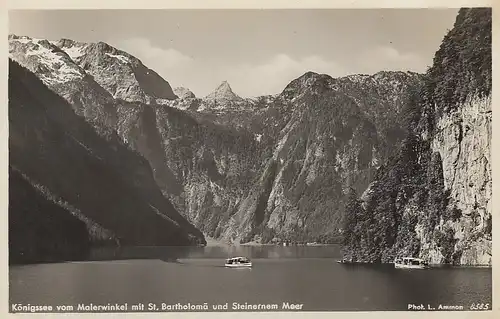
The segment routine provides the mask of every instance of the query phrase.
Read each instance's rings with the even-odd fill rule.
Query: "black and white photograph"
[[[382,312],[490,311],[494,310],[492,294],[492,211],[492,7],[355,8],[254,8],[70,9],[13,9],[8,11],[8,288],[8,313],[133,313]]]

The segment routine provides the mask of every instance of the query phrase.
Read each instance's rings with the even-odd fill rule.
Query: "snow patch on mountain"
[[[69,39],[61,39],[57,41],[50,41],[43,39],[35,39],[25,36],[9,35],[9,49],[10,57],[33,72],[47,84],[53,84],[64,83],[86,77],[90,78],[115,98],[131,102],[156,103],[156,99],[173,100],[177,98],[169,84],[158,74],[144,65],[139,59],[104,42],[92,43],[79,42]]]
[[[122,55],[118,54],[105,53],[107,56],[118,59],[119,61],[128,64],[126,63],[130,63],[130,60],[126,57]]]
[[[12,34],[9,38],[9,57],[27,68],[38,76],[46,85],[53,85],[65,83],[72,81],[80,80],[86,76],[85,72],[77,65],[73,62],[69,55],[47,40],[27,37],[18,37]]]
[[[61,39],[57,41],[51,41],[52,44],[58,47],[68,54],[71,58],[71,59],[77,63],[81,57],[85,54],[85,50],[87,49],[88,45],[88,44],[71,40],[69,39]]]
[[[84,54],[83,50],[82,49],[84,48],[75,46],[70,48],[64,49],[65,52],[75,61],[79,58]]]

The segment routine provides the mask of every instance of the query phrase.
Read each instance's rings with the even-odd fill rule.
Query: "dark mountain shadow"
[[[79,210],[82,214],[103,227],[112,231],[121,244],[142,245],[175,245],[180,246],[206,244],[202,233],[182,217],[162,194],[153,178],[151,169],[146,160],[120,143],[116,136],[110,135],[103,138],[82,118],[76,115],[66,101],[50,90],[33,74],[9,59],[9,160],[12,167],[28,177],[34,183],[41,185],[60,198]],[[11,235],[21,238],[34,230],[33,225],[22,228],[13,228],[14,216],[8,226],[21,233]],[[18,206],[10,206],[9,216],[20,214]]]

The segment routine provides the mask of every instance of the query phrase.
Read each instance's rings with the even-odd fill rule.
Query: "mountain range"
[[[462,107],[464,101],[452,101],[449,108],[439,111],[428,109],[433,98],[423,93],[432,84],[440,88],[442,70],[435,64],[427,74],[382,71],[372,75],[354,75],[338,78],[309,71],[292,81],[278,94],[245,99],[237,95],[226,80],[205,97],[198,98],[187,88],[172,88],[168,82],[132,55],[104,43],[83,43],[65,39],[55,41],[10,35],[9,103],[11,184],[31,191],[26,193],[72,217],[59,220],[80,231],[81,243],[103,241],[134,245],[203,245],[207,237],[234,243],[304,242],[343,243],[345,255],[370,262],[390,260],[400,251],[430,256],[438,263],[488,263],[487,246],[492,241],[484,232],[484,224],[469,226],[469,200],[475,195],[484,221],[490,216],[491,168],[488,163],[491,110],[487,92],[477,96],[484,103],[477,106],[475,93],[466,94],[468,87],[461,88],[474,107]],[[454,232],[453,258],[437,246],[432,234],[447,221],[439,215],[438,222],[403,243],[398,236],[404,236],[403,225],[412,235],[419,223],[408,227],[400,216],[382,205],[397,206],[401,191],[396,188],[387,199],[385,183],[402,183],[385,176],[409,176],[412,172],[393,171],[400,163],[413,163],[414,157],[405,162],[402,156],[416,133],[429,147],[418,146],[415,173],[419,177],[437,174],[444,182],[434,187],[452,197],[449,210],[460,209]],[[488,16],[482,9],[461,9],[453,31],[473,38],[475,33],[462,33],[461,29],[474,28],[478,18]],[[367,220],[377,226],[379,210],[397,215],[387,228],[383,222],[371,238],[346,236],[346,232],[359,234],[370,233],[360,221]],[[31,244],[23,242],[24,234],[33,224],[9,231],[18,250],[11,250],[11,257]],[[470,148],[471,140],[484,142],[472,154],[484,154],[484,160],[473,158],[471,151],[457,153],[456,148]],[[484,181],[477,192],[459,190],[468,180]],[[11,222],[25,220],[15,207],[8,210]],[[456,135],[457,126],[467,125],[470,139]],[[481,74],[470,79],[479,86],[490,83]],[[433,122],[441,131],[424,129],[426,122]],[[486,47],[473,61],[488,58]],[[475,107],[485,111],[480,119],[471,110]],[[38,212],[39,218],[49,218],[45,209]],[[415,210],[430,211],[430,207],[417,205]],[[54,242],[65,236],[55,231]],[[349,222],[348,214],[362,216]],[[435,57],[450,54],[440,49]],[[423,164],[417,161],[427,157],[432,158]],[[484,62],[482,72],[487,72],[488,63]],[[409,241],[416,249],[408,251]],[[400,209],[410,210],[406,202]],[[82,234],[82,222],[88,232]],[[461,233],[455,230],[467,224]]]

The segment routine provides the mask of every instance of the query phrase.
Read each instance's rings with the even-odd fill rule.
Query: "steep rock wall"
[[[454,230],[455,248],[460,254],[459,260],[460,264],[491,264],[492,249],[491,234],[491,228],[492,208],[491,204],[492,188],[491,163],[491,143],[492,135],[491,121],[492,117],[491,106],[491,96],[481,98],[471,98],[455,110],[446,114],[437,121],[436,132],[432,142],[432,151],[441,154],[445,189],[450,191],[450,204],[454,205],[462,212],[462,216],[457,222],[450,221],[448,226]],[[439,262],[439,259],[432,258],[432,262]],[[438,254],[429,252],[432,257]],[[424,247],[429,244],[424,242]]]

